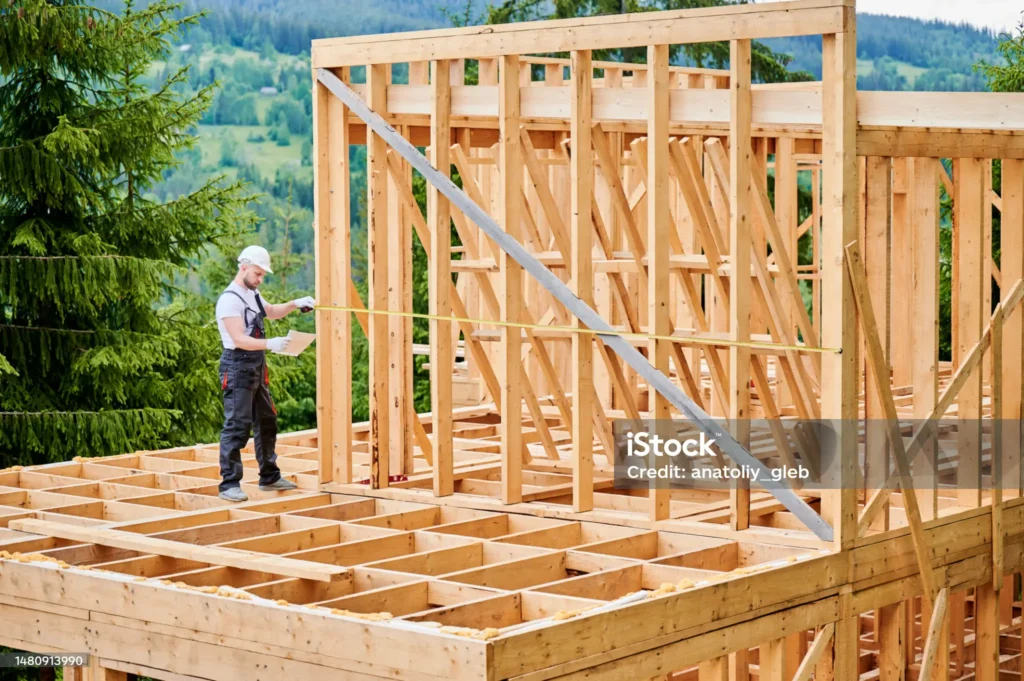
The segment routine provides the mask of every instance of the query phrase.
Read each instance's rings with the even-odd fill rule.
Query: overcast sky
[[[926,20],[939,19],[956,23],[965,22],[975,26],[1010,32],[1020,23],[1024,9],[1024,0],[857,0],[857,9],[861,12],[913,17]],[[762,2],[767,0],[753,0]]]

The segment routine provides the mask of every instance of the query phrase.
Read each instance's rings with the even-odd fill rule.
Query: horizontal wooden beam
[[[10,528],[25,532],[134,551],[146,554],[159,555],[229,567],[326,582],[345,578],[349,571],[347,567],[302,561],[241,550],[179,543],[172,540],[160,539],[102,527],[86,527],[36,519],[24,519],[10,522]]]
[[[915,128],[861,128],[857,131],[857,154],[861,156],[922,157],[933,158],[983,158],[1024,159],[1024,135],[1002,131],[993,132],[981,130],[930,130]]]
[[[846,30],[844,6],[853,6],[853,0],[799,0],[758,5],[731,6],[529,22],[412,32],[314,40],[312,46],[312,68],[333,68],[343,66],[443,59],[456,59],[559,52],[645,46],[653,44],[675,44],[836,33]]]
[[[857,96],[857,125],[867,129],[914,129],[930,133],[944,131],[959,134],[972,131],[1012,132],[1024,129],[1024,93],[953,93],[858,91]],[[797,90],[755,89],[752,93],[752,122],[755,128],[821,132],[822,118],[820,89]],[[730,113],[729,90],[673,88],[669,91],[671,124],[718,124],[727,132]],[[594,87],[593,92],[593,119],[604,124],[620,122],[646,124],[647,106],[642,88]],[[570,85],[540,87],[520,86],[521,118],[537,121],[556,120],[567,124],[570,117]],[[488,85],[458,85],[452,87],[452,117],[497,118],[497,86]],[[387,87],[387,115],[429,115],[431,102],[431,86],[394,84]],[[351,85],[366,100],[366,85]],[[884,144],[885,140],[872,137],[873,144]]]

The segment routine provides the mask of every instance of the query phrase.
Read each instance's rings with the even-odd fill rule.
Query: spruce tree
[[[198,15],[183,16],[180,5],[158,0],[139,10],[129,1],[118,15],[72,0],[8,0],[0,10],[0,254],[0,465],[38,463],[191,443],[211,437],[221,416],[215,366],[219,344],[208,310],[197,311],[173,288],[188,266],[221,237],[235,233],[251,221],[242,186],[216,177],[195,191],[160,203],[149,191],[175,163],[176,154],[194,145],[194,128],[211,102],[212,86],[188,95],[186,67],[153,84],[147,75],[155,61],[166,59],[183,28],[198,21]]]

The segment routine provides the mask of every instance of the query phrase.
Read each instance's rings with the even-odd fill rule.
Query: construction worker
[[[216,307],[216,318],[224,349],[220,361],[220,378],[224,404],[225,418],[220,440],[220,470],[222,481],[219,486],[219,498],[236,502],[246,501],[248,497],[240,487],[243,474],[240,450],[246,445],[253,429],[256,456],[259,466],[259,489],[275,491],[296,489],[296,484],[282,477],[276,462],[277,413],[269,389],[269,375],[265,355],[266,350],[277,353],[286,352],[289,341],[287,337],[265,338],[264,318],[279,319],[297,309],[308,311],[315,306],[314,298],[306,297],[275,305],[262,301],[258,288],[267,273],[272,273],[269,254],[265,248],[253,245],[245,248],[238,257],[238,273],[219,298]]]

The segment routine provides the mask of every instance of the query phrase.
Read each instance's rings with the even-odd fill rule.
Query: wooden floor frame
[[[1020,432],[977,424],[1020,422],[1024,377],[1024,96],[855,91],[856,14],[852,0],[800,1],[316,41],[312,47],[317,291],[318,430],[281,437],[277,461],[297,492],[260,492],[251,445],[243,457],[248,502],[236,506],[217,498],[218,447],[207,445],[0,472],[0,642],[24,650],[91,653],[92,665],[65,673],[78,681],[143,675],[170,681],[294,678],[531,681],[554,679],[841,680],[1020,679],[1024,524]],[[671,416],[667,401],[612,356],[431,184],[425,213],[416,205],[409,165],[316,79],[322,67],[346,83],[445,174],[458,172],[462,190],[616,328],[632,333],[650,361],[764,462],[814,464],[815,444],[795,424],[801,419],[840,419],[838,486],[799,494],[834,529],[834,542],[821,542],[769,494],[756,489],[631,492],[614,488],[609,465],[612,420]],[[750,82],[750,40],[785,35],[823,35],[823,82],[762,86]],[[367,153],[368,297],[360,299],[351,269],[351,146]],[[380,312],[411,312],[413,233],[429,256],[430,344],[416,347],[410,319]],[[930,435],[921,423],[938,422],[937,437],[957,447],[932,484],[903,495],[921,462],[902,458]],[[371,422],[352,423],[352,322],[369,337]],[[671,67],[669,44],[728,40],[729,71]],[[939,267],[952,269],[952,361],[939,362]],[[433,412],[414,413],[412,384],[415,354],[429,356]],[[952,261],[940,264],[940,190],[952,198]],[[645,65],[596,62],[591,51],[616,47],[647,49]],[[993,210],[1001,213],[1001,261],[993,261]],[[812,188],[811,213],[800,223],[799,183]],[[746,432],[747,415],[770,420],[767,432]],[[993,161],[1002,162],[1001,190],[993,188]]]
[[[0,582],[1,644],[32,651],[90,652],[94,666],[66,672],[83,679],[136,674],[162,679],[280,678],[285,675],[359,679],[719,678],[714,670],[739,664],[750,675],[792,679],[801,665],[828,679],[835,656],[832,640],[844,609],[853,615],[856,664],[865,680],[897,667],[912,675],[923,660],[931,613],[921,607],[921,584],[908,528],[869,535],[842,553],[745,531],[740,539],[641,527],[639,512],[609,511],[598,522],[571,520],[571,504],[536,501],[497,511],[443,504],[413,489],[365,490],[362,495],[327,494],[316,490],[316,433],[286,435],[278,453],[281,469],[301,486],[295,493],[259,492],[252,446],[244,455],[246,503],[237,505],[216,498],[217,446],[201,446],[0,472]],[[1020,604],[1013,599],[1015,577],[1024,569],[1024,498],[1004,502],[996,524],[990,507],[958,509],[954,489],[940,517],[924,524],[936,580],[950,594],[951,630],[943,633],[949,678],[971,678],[983,651],[998,651],[1002,679],[1020,676]],[[996,544],[1001,546],[999,570],[1008,583],[988,613]],[[420,501],[382,498],[405,491]],[[906,634],[892,642],[893,626]]]

